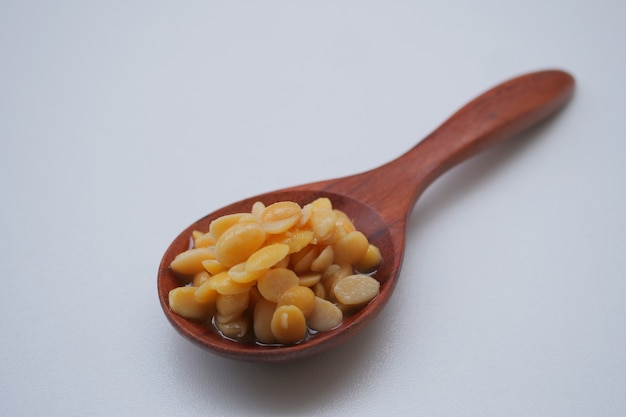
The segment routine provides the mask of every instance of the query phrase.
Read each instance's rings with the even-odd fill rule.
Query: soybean
[[[271,322],[271,329],[273,334],[280,343],[287,344],[293,344],[302,340],[306,335],[307,330],[306,321],[303,312],[294,305],[283,305],[277,307],[273,314]]]
[[[179,254],[169,266],[187,285],[170,291],[169,300],[172,311],[188,319],[206,323],[212,318],[213,325],[225,337],[237,340],[253,338],[257,343],[269,345],[292,344],[305,340],[307,334],[332,330],[341,324],[345,314],[352,314],[378,295],[380,284],[373,276],[382,260],[381,253],[354,224],[344,212],[333,208],[329,198],[319,198],[301,207],[296,202],[282,201],[267,205],[260,201],[253,204],[249,213],[230,214],[211,221],[208,231],[194,230],[191,235],[192,248]]]

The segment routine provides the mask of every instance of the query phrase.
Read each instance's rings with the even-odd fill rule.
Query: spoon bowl
[[[572,95],[575,82],[570,74],[557,70],[546,70],[523,75],[505,82],[484,93],[456,112],[439,127],[405,154],[377,168],[359,174],[292,187],[247,198],[217,210],[192,224],[178,235],[167,249],[160,263],[157,282],[159,299],[165,315],[178,332],[196,344],[218,355],[244,361],[281,362],[304,358],[332,348],[344,342],[376,317],[389,300],[399,277],[403,259],[407,218],[421,193],[437,178],[449,169],[478,153],[518,134],[552,115],[562,108]],[[346,318],[338,328],[327,332],[320,332],[297,344],[285,346],[267,346],[233,341],[225,338],[212,327],[186,319],[172,312],[169,306],[168,295],[171,290],[183,284],[168,267],[176,255],[190,248],[190,237],[193,230],[207,231],[212,220],[224,215],[239,212],[249,212],[254,202],[260,201],[267,205],[280,201],[294,201],[303,206],[319,197],[328,197],[335,208],[343,211],[352,218],[357,229],[363,232],[380,250],[383,260],[374,277],[381,282],[380,293],[360,311]]]

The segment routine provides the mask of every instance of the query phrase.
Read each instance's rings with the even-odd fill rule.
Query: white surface
[[[615,416],[626,415],[626,222],[624,112],[626,106],[624,1],[477,1],[469,2],[139,2],[4,1],[0,6],[0,253],[3,287],[0,293],[0,408],[5,416],[381,415],[468,416]],[[231,362],[200,350],[172,330],[158,305],[155,276],[162,252],[181,229],[212,210],[243,197],[294,184],[370,169],[403,153],[470,98],[501,81],[524,72],[551,67],[567,69],[577,77],[577,94],[565,111],[545,125],[448,173],[424,194],[411,217],[403,274],[390,305],[369,329],[336,351],[301,362],[281,366]]]

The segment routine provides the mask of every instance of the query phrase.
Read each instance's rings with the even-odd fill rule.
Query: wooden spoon
[[[252,197],[226,206],[193,223],[174,240],[163,256],[158,273],[158,292],[161,305],[167,317],[176,330],[196,344],[217,354],[234,359],[248,361],[278,362],[302,358],[330,349],[347,340],[374,318],[390,299],[401,269],[404,250],[407,218],[421,193],[438,177],[453,166],[486,149],[516,135],[557,112],[570,98],[574,89],[575,79],[564,71],[548,70],[523,75],[503,83],[481,95],[462,108],[413,148],[396,159],[375,169],[360,174],[288,188]],[[319,333],[298,345],[270,347],[231,341],[224,338],[212,328],[186,319],[173,313],[169,307],[168,292],[182,284],[168,267],[176,255],[189,248],[190,236],[193,230],[207,231],[212,220],[225,214],[250,211],[253,202],[260,201],[268,205],[274,202],[288,200],[304,205],[319,197],[329,197],[335,207],[347,213],[354,221],[356,226],[380,249],[383,260],[375,276],[381,283],[379,295],[357,314],[345,319],[343,324],[335,330]]]

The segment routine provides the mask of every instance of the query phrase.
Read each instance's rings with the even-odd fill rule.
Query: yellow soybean
[[[202,265],[205,270],[211,275],[215,275],[221,272],[228,270],[228,267],[219,262],[218,260],[214,259],[209,259],[202,261]]]
[[[224,232],[234,225],[241,222],[250,221],[252,222],[258,220],[250,213],[236,213],[222,216],[212,221],[209,226],[209,235],[216,241],[221,237]]]
[[[372,300],[379,292],[380,283],[375,279],[366,275],[357,274],[355,275],[351,275],[338,280],[334,287],[334,294],[338,301],[346,305],[359,305],[364,304]]]
[[[301,310],[305,317],[308,317],[311,313],[315,305],[315,294],[310,288],[298,285],[287,289],[280,294],[277,301],[277,306],[288,305],[294,305]]]
[[[314,210],[309,221],[311,223],[311,227],[314,234],[319,241],[326,241],[332,238],[336,230],[336,216],[332,209],[326,208],[320,208]]]
[[[195,287],[199,287],[201,285],[207,280],[210,278],[210,274],[206,271],[202,271],[196,274],[195,274],[191,283],[191,285]]]
[[[311,287],[319,283],[322,277],[321,273],[310,272],[312,273],[307,273],[300,275],[298,275],[299,280],[299,284],[300,286]]]
[[[319,247],[315,245],[310,245],[305,248],[291,256],[290,260],[293,270],[298,273],[302,273],[307,271],[310,269],[313,262],[318,256],[320,251]]]
[[[369,273],[374,271],[379,266],[382,261],[382,256],[379,249],[375,245],[369,244],[367,250],[365,254],[355,265],[356,270],[362,273]]]
[[[236,294],[218,294],[216,300],[216,305],[217,311],[226,316],[230,315],[233,316],[237,316],[241,315],[245,312],[248,307],[250,297],[249,292],[244,292]]]
[[[289,253],[289,246],[281,243],[277,243],[263,247],[252,254],[245,263],[245,270],[251,272],[265,270],[273,266],[282,260]]]
[[[329,301],[316,296],[314,309],[307,319],[307,323],[310,328],[317,331],[329,331],[339,326],[343,320],[343,313],[339,308]]]
[[[306,324],[306,320],[302,311],[295,306],[291,305],[284,305],[282,306],[278,306],[274,312],[271,322],[271,329],[274,336],[280,343],[287,344],[293,344],[302,340],[306,335],[307,328]]]
[[[237,264],[245,261],[257,250],[262,246],[265,240],[265,232],[260,224],[251,222],[244,222],[235,224],[226,230],[218,239],[215,246],[215,258],[224,265],[231,267]]]
[[[281,233],[289,229],[293,226],[298,223],[302,215],[301,207],[296,203],[287,201],[283,201],[272,204],[264,209],[261,214],[261,222],[264,228],[267,233],[276,234]]]
[[[212,283],[209,278],[208,280],[204,281],[200,286],[196,288],[194,294],[196,301],[203,303],[213,303],[217,296],[217,291]]]
[[[255,305],[253,316],[253,328],[256,339],[260,342],[269,344],[277,342],[276,338],[273,333],[271,328],[271,324],[274,312],[276,309],[276,304],[269,301],[263,298],[260,298]]]
[[[259,277],[261,277],[265,271],[248,271],[246,268],[246,262],[243,262],[230,268],[227,272],[232,281],[242,284],[251,284],[257,281]]]
[[[332,246],[328,246],[323,249],[315,259],[311,262],[310,267],[311,271],[321,272],[325,271],[334,261],[334,251]]]
[[[168,293],[169,304],[172,311],[181,316],[193,320],[202,320],[207,318],[211,312],[211,304],[200,302],[195,299],[195,295],[196,288],[188,286],[174,288]]]
[[[215,238],[210,234],[212,233],[203,233],[196,231],[195,230],[193,234],[194,242],[194,248],[204,248],[212,246],[215,244]]]
[[[208,248],[194,248],[183,252],[177,255],[170,265],[171,269],[177,273],[183,275],[193,275],[203,270],[202,261],[209,259],[215,259],[215,256],[212,250]]]
[[[284,268],[269,269],[269,271],[257,280],[257,287],[261,295],[266,299],[273,302],[277,302],[278,298],[282,292],[290,288],[299,284],[298,276],[292,270]]]
[[[215,324],[219,331],[226,337],[234,339],[238,339],[242,338],[247,334],[249,327],[249,319],[244,316],[240,316],[226,320],[225,321],[223,317],[220,319],[219,313],[216,317]]]
[[[369,243],[363,232],[355,231],[348,233],[348,234],[334,243],[335,262],[341,264],[353,264],[363,258],[367,252]]]
[[[223,272],[211,277],[211,278],[202,285],[209,285],[213,288],[220,294],[236,294],[249,291],[253,283],[239,283],[235,281],[229,276],[227,272]]]

